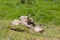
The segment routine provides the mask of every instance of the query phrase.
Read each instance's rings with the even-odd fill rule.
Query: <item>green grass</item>
[[[34,39],[38,40],[42,39],[40,40],[52,40],[56,39],[54,40],[60,39],[60,27],[55,25],[48,25],[44,26],[45,30],[45,32],[43,33],[37,33],[33,31],[29,31],[27,27],[26,29],[26,27],[22,25],[14,26],[10,24],[11,22],[11,20],[0,20],[0,40],[34,40]],[[22,30],[27,30],[25,31],[24,32],[11,30],[10,28],[14,28]]]
[[[30,2],[29,2],[26,0],[26,3],[24,4],[19,1],[21,0],[0,0],[0,40],[32,40],[36,39],[37,40],[55,40],[53,39],[57,40],[60,39],[60,0],[36,0],[34,1],[30,0]],[[45,25],[44,28],[45,28],[45,32],[43,33],[38,33],[31,31],[27,30],[29,29],[27,28],[26,27],[22,25],[14,26],[11,25],[11,21],[14,19],[18,19],[19,17],[23,15],[27,15],[31,13],[32,15],[31,16],[35,22],[37,24],[41,24]],[[14,31],[8,28],[14,28],[26,30],[25,32],[20,32]]]

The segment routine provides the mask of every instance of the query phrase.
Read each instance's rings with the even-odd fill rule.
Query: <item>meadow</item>
[[[0,40],[60,40],[60,0],[25,0],[24,4],[23,2],[22,4],[21,0],[0,0]],[[45,31],[44,33],[37,33],[32,31],[28,31],[30,30],[24,26],[20,24],[21,25],[15,26],[11,25],[11,21],[15,19],[19,19],[20,16],[24,15],[28,15],[29,14],[33,14],[29,17],[32,17],[35,23],[38,24],[43,24],[44,26],[42,27],[46,30]],[[27,30],[25,31],[24,32],[11,30],[10,28],[14,28],[18,29]]]

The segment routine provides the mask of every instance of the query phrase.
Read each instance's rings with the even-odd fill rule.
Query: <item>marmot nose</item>
[[[42,33],[46,30],[40,30],[42,31],[38,31],[41,33]]]

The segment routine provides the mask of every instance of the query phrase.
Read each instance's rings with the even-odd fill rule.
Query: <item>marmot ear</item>
[[[25,18],[28,20],[29,18],[30,17]]]

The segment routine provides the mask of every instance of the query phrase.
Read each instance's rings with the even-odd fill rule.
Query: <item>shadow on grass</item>
[[[26,30],[24,30],[16,28],[10,28],[11,30],[19,32],[26,32]]]

